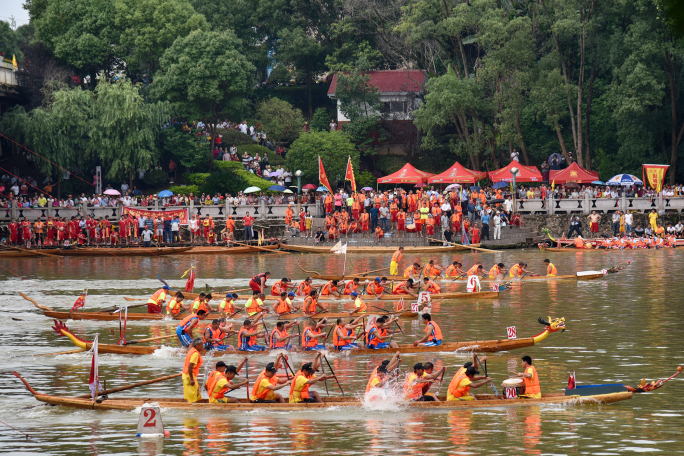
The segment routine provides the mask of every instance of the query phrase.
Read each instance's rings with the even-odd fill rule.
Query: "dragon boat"
[[[182,253],[190,251],[194,247],[188,246],[186,247],[155,247],[151,248],[147,247],[81,247],[28,249],[16,247],[0,251],[0,258],[31,257],[35,257],[39,256],[46,257],[85,256],[150,256],[169,255]]]
[[[445,253],[464,250],[469,250],[473,247],[478,248],[482,244],[463,245],[455,244],[457,245],[443,246],[404,246],[404,255],[415,254],[422,254],[427,253],[434,254]],[[357,247],[347,246],[347,254],[359,253],[364,254],[389,254],[393,253],[397,250],[397,246],[389,247],[382,246],[362,247]],[[310,253],[332,254],[331,247],[306,246],[300,245],[292,245],[281,243],[281,250]]]
[[[182,398],[131,397],[127,398],[112,398],[107,395],[129,388],[123,387],[102,391],[95,400],[89,397],[47,395],[36,391],[16,370],[13,374],[22,381],[27,389],[38,401],[57,406],[94,410],[121,410],[132,411],[146,404],[154,403],[163,409],[208,410],[231,410],[248,411],[262,409],[292,411],[306,411],[327,409],[331,407],[362,407],[363,398],[344,396],[323,397],[323,403],[252,403],[245,399],[241,399],[236,403],[209,403],[206,398],[194,403],[189,403]],[[544,404],[554,404],[572,406],[606,404],[632,399],[634,394],[645,393],[661,388],[665,383],[680,374],[683,368],[679,366],[676,373],[668,378],[641,384],[636,387],[620,384],[598,385],[585,385],[567,389],[563,392],[553,393],[543,393],[541,398],[517,398],[509,399],[491,394],[478,394],[475,401],[446,401],[446,396],[437,396],[442,402],[406,402],[406,406],[413,410],[438,409],[452,410],[459,409],[538,406]]]
[[[557,239],[552,237],[549,229],[545,228],[541,232],[547,236],[549,240],[538,244],[541,251],[556,252],[571,252],[600,251],[604,252],[613,251],[620,251],[624,250],[633,251],[653,250],[666,249],[684,246],[684,239],[674,239],[674,245],[665,245],[651,246],[647,248],[635,248],[631,246],[620,248],[609,248],[605,247],[604,242],[608,240],[603,238],[593,239],[583,239],[585,248],[578,248],[574,246],[574,239]]]
[[[574,274],[551,276],[542,276],[536,275],[530,276],[526,276],[522,278],[514,278],[504,277],[502,280],[489,278],[480,278],[480,283],[501,283],[506,281],[519,282],[539,282],[561,280],[590,280],[602,278],[605,274],[600,271],[580,271]],[[347,280],[352,280],[356,278],[360,280],[371,280],[375,277],[360,275],[348,275],[344,276],[334,275],[322,275],[311,275],[312,279],[325,280],[336,280],[340,281]],[[466,278],[431,278],[436,283],[459,283],[467,284]],[[400,282],[408,279],[402,276],[382,276],[393,282]]]
[[[346,351],[351,355],[364,355],[396,353],[398,351],[402,353],[446,352],[463,351],[493,352],[506,351],[525,348],[539,344],[552,333],[565,330],[565,318],[550,319],[550,317],[546,320],[539,318],[538,322],[545,326],[544,330],[535,336],[521,338],[459,342],[444,342],[440,345],[428,347],[420,346],[416,347],[412,344],[399,344],[397,348],[375,349],[357,349]],[[103,353],[140,355],[151,354],[163,346],[134,346],[98,343],[98,352]],[[55,320],[53,328],[57,333],[68,338],[78,348],[88,350],[92,348],[92,341],[85,340],[73,334],[62,321]],[[236,354],[253,356],[259,354],[269,354],[269,352],[260,352],[234,351],[227,354]],[[212,351],[215,355],[220,356],[228,352],[222,351]]]

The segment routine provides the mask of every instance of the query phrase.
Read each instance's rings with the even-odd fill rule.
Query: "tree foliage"
[[[334,186],[336,181],[340,181],[344,179],[348,157],[351,157],[354,169],[358,170],[359,162],[359,152],[346,134],[340,131],[329,132],[324,131],[320,132],[313,132],[301,135],[291,146],[286,157],[288,166],[292,171],[301,170],[303,174],[303,179],[305,183],[318,182],[318,156],[322,159],[329,182]]]
[[[268,137],[276,144],[283,142],[289,143],[298,138],[303,129],[305,121],[301,111],[295,108],[287,102],[276,98],[269,98],[259,103],[256,108],[255,116],[258,122],[268,134]]]

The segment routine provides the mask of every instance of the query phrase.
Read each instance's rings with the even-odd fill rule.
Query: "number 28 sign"
[[[517,338],[517,334],[516,327],[514,326],[509,326],[511,327],[507,327],[507,335],[508,339],[515,339]]]

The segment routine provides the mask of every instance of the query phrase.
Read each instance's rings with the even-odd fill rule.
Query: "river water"
[[[106,308],[125,303],[123,296],[147,297],[159,287],[156,274],[179,287],[186,281],[180,275],[194,263],[198,269],[197,288],[209,284],[217,289],[244,288],[252,274],[268,270],[276,277],[304,278],[297,262],[305,269],[337,274],[343,270],[343,255],[263,254],[239,256],[190,256],[143,258],[47,258],[0,260],[1,363],[0,420],[33,436],[30,440],[0,424],[0,453],[69,455],[236,454],[415,454],[450,455],[484,453],[494,455],[684,453],[682,443],[684,378],[676,378],[657,391],[612,405],[527,407],[448,411],[411,411],[398,402],[377,406],[302,412],[226,412],[162,410],[163,422],[171,437],[148,441],[135,438],[139,412],[77,410],[39,404],[10,373],[18,370],[38,392],[59,395],[86,394],[91,358],[83,354],[33,357],[38,354],[70,350],[74,346],[51,330],[52,321],[19,296],[19,291],[56,310],[68,310],[84,288],[88,290],[86,309]],[[528,262],[530,271],[543,272],[543,258],[549,257],[562,275],[630,263],[626,270],[595,281],[557,281],[519,284],[496,300],[435,302],[432,311],[447,341],[505,338],[507,326],[516,326],[519,338],[536,334],[542,330],[537,317],[566,317],[567,331],[554,333],[541,344],[524,350],[488,355],[488,370],[498,386],[525,353],[531,356],[539,373],[543,392],[563,391],[570,371],[575,371],[578,384],[619,382],[635,386],[642,379],[668,378],[684,360],[682,354],[683,271],[680,250],[566,254],[525,249],[492,254],[439,255],[431,258],[443,266],[458,258],[467,267],[479,260],[488,268],[495,262]],[[111,387],[180,372],[184,358],[173,338],[167,347],[149,356],[100,355],[100,376]],[[328,357],[346,393],[361,397],[370,371],[384,358],[380,356],[351,356],[331,353]],[[67,321],[70,330],[91,340],[98,333],[101,343],[116,343],[119,336],[118,322]],[[437,367],[447,366],[447,382],[470,355],[464,353],[404,354],[403,372],[416,362],[432,361]],[[180,378],[123,392],[119,396],[183,397]],[[129,322],[127,340],[170,334],[175,329],[172,322]],[[347,271],[364,271],[388,266],[390,255],[348,256]],[[404,344],[422,337],[423,327],[417,319],[401,321],[403,332],[393,339]],[[251,377],[271,358],[255,356],[250,363]],[[401,265],[429,260],[427,255],[405,255]],[[330,395],[340,394],[334,382],[328,381]],[[290,358],[298,365],[306,358],[297,353]],[[223,356],[224,361],[236,364],[238,356]],[[312,388],[325,395],[325,386],[319,383]],[[464,285],[449,285],[449,291],[463,290]]]

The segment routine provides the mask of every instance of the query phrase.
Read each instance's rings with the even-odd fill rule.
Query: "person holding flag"
[[[330,195],[335,195],[331,187],[326,173],[324,169],[322,161],[320,155],[318,156],[319,168],[319,183],[323,186],[329,191]]]
[[[351,189],[352,193],[356,193],[356,185],[351,158],[352,157],[348,156],[348,161],[346,169],[345,180],[349,180],[350,181]]]

